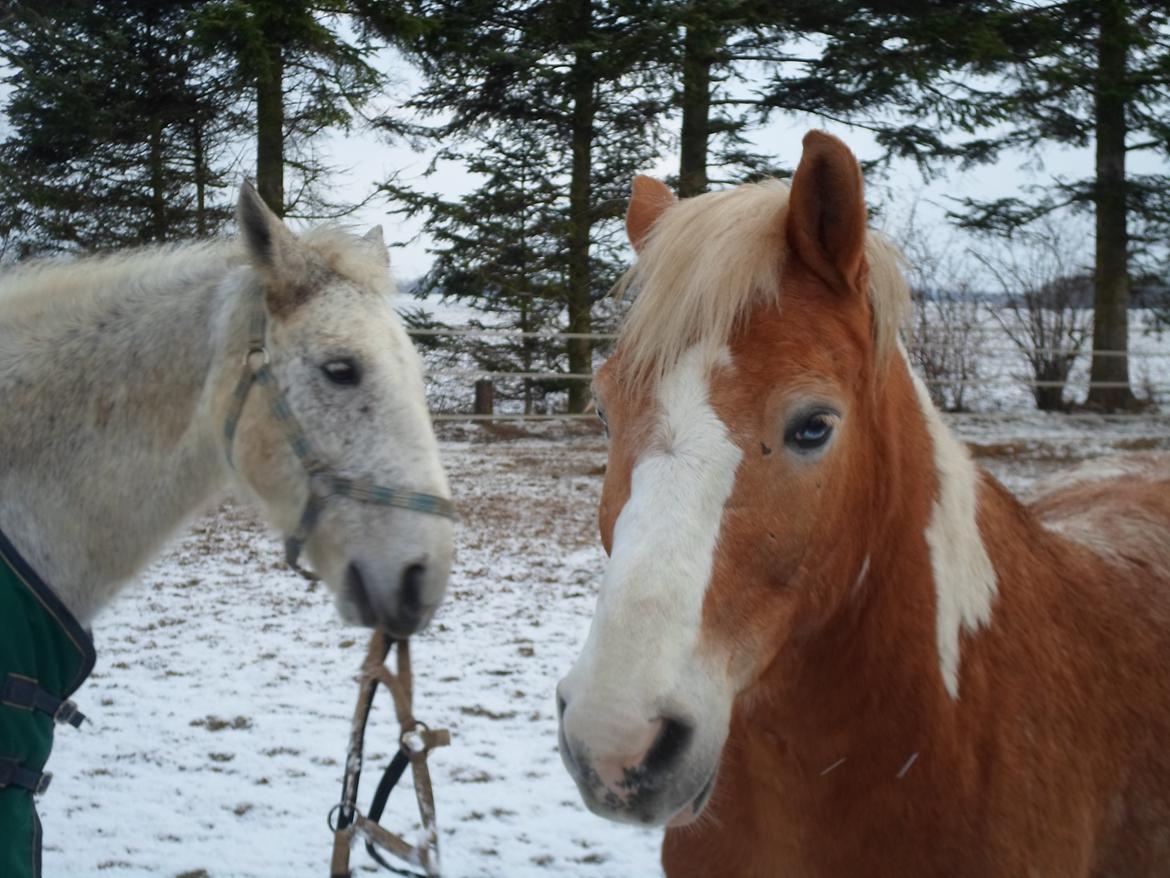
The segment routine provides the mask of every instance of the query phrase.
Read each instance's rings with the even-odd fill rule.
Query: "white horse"
[[[14,270],[0,281],[0,530],[84,627],[188,519],[230,489],[258,500],[271,524],[291,539],[293,561],[302,543],[316,571],[334,592],[342,618],[406,635],[425,625],[444,596],[454,548],[448,489],[425,403],[420,361],[390,300],[393,289],[380,227],[361,237],[321,228],[297,238],[245,184],[236,210],[242,239],[144,249],[124,255],[38,263]]]

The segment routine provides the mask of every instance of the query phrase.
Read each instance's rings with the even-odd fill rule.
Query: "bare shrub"
[[[1069,226],[1050,218],[1016,234],[1012,240],[995,239],[995,250],[973,254],[994,279],[1002,295],[1002,306],[990,309],[993,318],[1026,361],[1029,371],[1021,380],[1030,388],[1038,409],[1046,411],[1066,410],[1069,405],[1065,393],[1070,374],[1092,331],[1093,280],[1091,272],[1085,265],[1086,255],[1092,252],[1084,238]]]
[[[961,247],[955,245],[955,234],[951,232],[941,238],[926,231],[917,220],[917,204],[911,207],[902,227],[892,232],[907,259],[906,274],[910,285],[914,314],[905,331],[905,342],[912,362],[925,380],[935,405],[947,411],[968,411],[976,394],[983,367],[983,350],[986,340],[981,318],[982,307],[966,276]]]

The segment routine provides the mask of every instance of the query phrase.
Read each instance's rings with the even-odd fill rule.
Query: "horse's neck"
[[[64,301],[58,310],[0,328],[0,526],[82,623],[86,625],[119,588],[145,566],[177,528],[221,490],[227,476],[218,415],[230,381],[220,365],[224,337],[235,335],[240,310],[223,256],[213,250],[208,268],[178,274],[170,283],[152,284],[149,277],[126,277],[126,291],[99,291],[72,313]]]

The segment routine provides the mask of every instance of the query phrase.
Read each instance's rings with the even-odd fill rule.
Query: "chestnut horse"
[[[975,463],[942,422],[897,341],[908,297],[895,251],[867,229],[861,174],[851,151],[830,135],[812,132],[790,187],[773,181],[677,201],[660,182],[637,178],[626,225],[639,259],[624,283],[636,294],[614,357],[597,374],[593,392],[612,439],[599,519],[609,561],[585,648],[558,690],[562,756],[590,809],[613,820],[667,825],[662,859],[668,876],[1164,876],[1170,874],[1170,456],[1133,459],[1105,480],[1083,471],[1068,485],[1025,506]]]

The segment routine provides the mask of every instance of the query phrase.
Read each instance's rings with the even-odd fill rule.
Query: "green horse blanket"
[[[84,718],[68,699],[92,671],[95,655],[91,637],[0,531],[0,876],[7,878],[39,878],[41,871],[41,827],[34,805],[34,796],[45,791],[50,775],[42,773],[52,745],[55,722],[65,722],[78,727]]]

